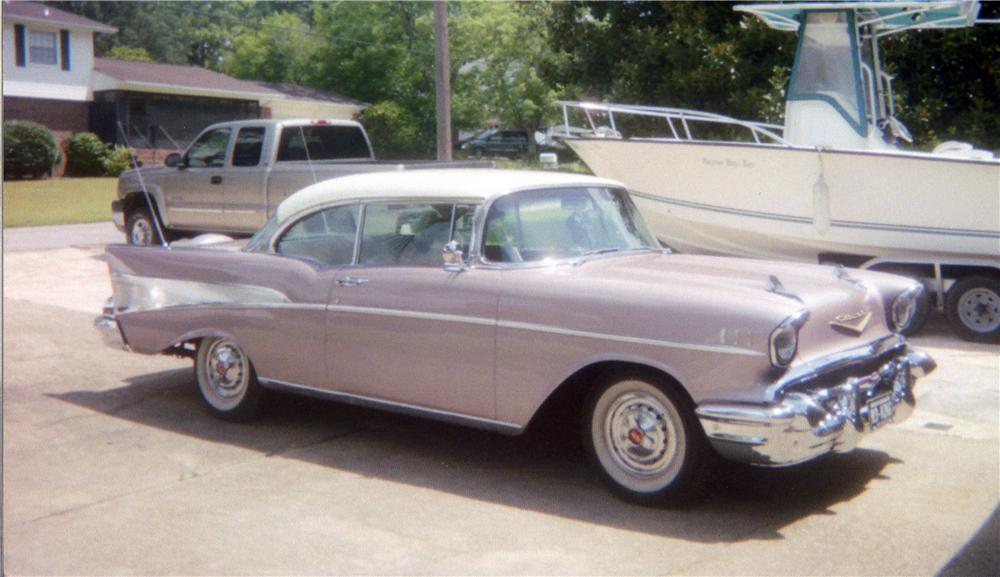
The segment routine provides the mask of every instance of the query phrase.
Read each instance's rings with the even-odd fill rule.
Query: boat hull
[[[838,151],[768,145],[654,140],[589,139],[566,140],[595,174],[625,183],[660,240],[682,252],[816,261],[825,252],[875,257],[966,258],[997,258],[1000,253],[1000,161],[980,161],[892,151]]]

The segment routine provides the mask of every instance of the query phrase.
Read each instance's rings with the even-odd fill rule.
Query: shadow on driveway
[[[268,413],[253,424],[231,424],[212,417],[203,406],[190,368],[133,376],[127,386],[107,391],[78,391],[50,396],[106,415],[198,439],[253,450],[265,455],[289,458],[370,477],[610,527],[704,543],[784,538],[779,531],[785,526],[812,515],[834,515],[830,507],[858,496],[872,480],[886,478],[881,472],[888,464],[898,462],[882,451],[858,450],[846,455],[834,455],[791,469],[777,470],[724,466],[713,481],[706,501],[681,510],[660,510],[630,505],[615,498],[588,467],[578,431],[561,420],[547,420],[518,437],[507,437],[484,431],[291,395],[274,395]]]

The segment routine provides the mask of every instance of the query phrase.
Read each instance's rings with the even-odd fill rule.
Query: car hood
[[[613,256],[591,260],[574,267],[580,277],[621,279],[632,285],[632,289],[700,308],[706,323],[723,327],[741,328],[768,333],[784,320],[804,309],[810,314],[800,331],[800,358],[817,356],[887,336],[892,333],[886,322],[886,308],[878,287],[870,278],[863,280],[839,271],[835,267],[793,263],[704,256],[661,254]]]

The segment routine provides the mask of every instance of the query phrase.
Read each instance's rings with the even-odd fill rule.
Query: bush
[[[38,177],[51,171],[51,169],[61,161],[61,154],[51,131],[41,124],[28,121],[8,121],[3,123],[3,161],[4,177],[10,179],[29,177]]]
[[[109,152],[109,147],[102,142],[98,136],[89,132],[81,132],[73,135],[64,142],[67,158],[66,175],[75,177],[102,176],[105,171],[104,162]]]
[[[425,156],[434,152],[435,141],[428,142],[421,135],[419,127],[411,115],[395,101],[382,101],[371,106],[365,110],[362,121],[372,143],[376,157],[383,160]]]
[[[134,154],[133,150],[121,145],[116,145],[109,148],[106,156],[103,161],[103,167],[105,176],[117,177],[123,172],[133,167],[132,158]]]

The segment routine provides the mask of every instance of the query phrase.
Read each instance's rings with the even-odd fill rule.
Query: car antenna
[[[299,128],[300,136],[302,139],[308,165],[310,169],[314,185],[318,182],[314,167],[311,158],[310,154],[308,150],[308,143],[305,136],[303,127],[301,124],[297,127]]]
[[[150,212],[150,217],[157,231],[162,247],[169,248],[169,247],[162,229],[147,188],[135,157],[132,153],[132,149],[127,136],[120,121],[116,123],[118,129],[129,152],[129,156],[132,166],[136,173],[145,199]]]

